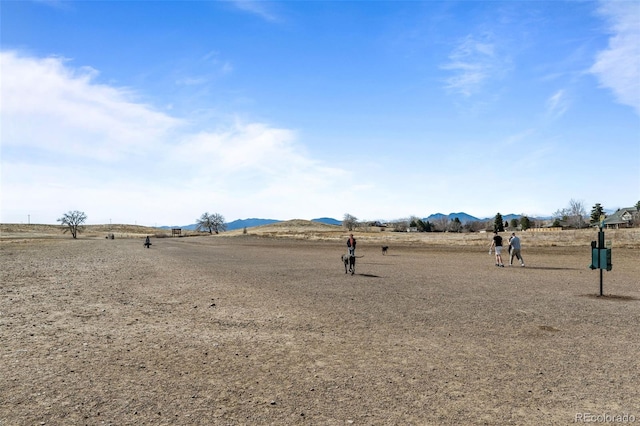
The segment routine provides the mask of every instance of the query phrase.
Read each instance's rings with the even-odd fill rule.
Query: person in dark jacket
[[[502,237],[497,233],[499,232],[495,230],[493,240],[490,247],[489,252],[491,254],[493,249],[495,249],[495,256],[496,266],[500,267],[504,267],[504,266],[501,254],[503,241]]]
[[[355,256],[356,243],[356,239],[354,237],[351,233],[347,241],[348,252],[350,256]]]

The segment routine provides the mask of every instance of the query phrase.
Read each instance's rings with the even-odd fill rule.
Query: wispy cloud
[[[230,2],[236,6],[240,10],[254,14],[260,17],[265,20],[272,22],[276,22],[280,21],[280,18],[271,8],[272,3],[270,2],[253,0],[233,0]]]
[[[608,47],[597,54],[595,62],[589,71],[597,76],[601,86],[611,89],[619,103],[630,106],[640,115],[640,3],[636,1],[602,1],[598,12],[607,20],[611,34]]]
[[[453,75],[446,80],[446,88],[468,97],[480,91],[485,83],[491,79],[504,73],[506,64],[505,60],[497,55],[495,45],[488,36],[480,39],[469,34],[457,45],[449,56],[449,62],[441,66],[442,69],[450,71]]]
[[[209,79],[205,77],[184,77],[177,80],[176,79],[176,83],[177,85],[186,86],[195,86],[205,84],[209,82]]]
[[[222,58],[219,52],[215,51],[211,51],[202,57],[202,62],[214,72],[218,74],[226,75],[232,72],[234,68],[231,62]]]
[[[218,51],[211,51],[202,57],[194,64],[189,64],[192,66],[186,70],[182,71],[183,76],[176,80],[176,85],[187,86],[197,86],[207,84],[221,77],[227,76],[233,72],[234,68],[231,62],[222,58]],[[194,75],[189,74],[193,73],[193,69],[198,69],[198,74]]]
[[[507,146],[512,146],[516,145],[525,144],[526,140],[530,138],[536,131],[532,128],[528,128],[516,134],[510,135],[505,139],[504,144]]]
[[[43,4],[49,6],[53,8],[65,10],[71,10],[72,6],[72,2],[71,2],[67,0],[34,0],[35,3]]]
[[[561,117],[567,111],[569,106],[569,102],[568,97],[566,91],[561,89],[557,91],[551,96],[547,100],[546,107],[547,116],[554,119]]]

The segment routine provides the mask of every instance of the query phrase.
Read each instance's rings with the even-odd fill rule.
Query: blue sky
[[[585,1],[421,1],[104,1],[0,1],[1,35],[1,223],[53,223],[68,210],[84,210],[90,223],[134,223],[153,226],[191,224],[204,212],[221,213],[228,221],[253,217],[280,219],[342,218],[347,213],[363,220],[385,220],[463,211],[478,217],[493,217],[496,213],[547,216],[578,199],[589,210],[597,202],[609,210],[634,205],[640,198],[640,1],[589,2]]]

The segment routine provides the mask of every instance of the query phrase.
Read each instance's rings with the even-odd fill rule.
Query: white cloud
[[[605,17],[609,25],[609,29],[612,34],[607,48],[597,54],[595,62],[589,71],[597,76],[601,86],[611,89],[619,103],[630,106],[635,109],[636,113],[640,114],[640,3],[633,1],[602,1],[599,10],[600,14]]]
[[[65,211],[78,209],[86,212],[91,223],[114,222],[156,224],[189,224],[204,211],[218,211],[230,220],[257,215],[285,218],[293,216],[309,218],[336,200],[336,190],[351,173],[336,167],[329,167],[309,157],[299,142],[296,132],[262,123],[236,121],[231,123],[222,123],[217,131],[191,129],[198,125],[155,111],[152,107],[136,102],[134,92],[96,83],[96,70],[74,68],[63,58],[36,58],[23,56],[15,52],[0,52],[3,83],[1,89],[2,154],[1,161],[2,185],[0,222],[25,221],[30,213],[33,222],[52,223]]]
[[[475,37],[469,35],[462,40],[455,48],[449,56],[449,62],[441,66],[442,69],[452,71],[453,75],[446,80],[446,88],[454,91],[468,97],[480,91],[484,84],[491,79],[498,77],[504,73],[506,64],[505,60],[496,54],[496,46],[490,40],[479,40]]]
[[[0,65],[2,69],[1,105],[2,123],[2,144],[4,148],[35,149],[54,154],[105,161],[114,161],[133,154],[140,154],[156,148],[156,142],[181,124],[179,120],[155,111],[149,107],[136,102],[132,93],[125,89],[112,87],[95,83],[97,71],[87,67],[75,69],[66,66],[71,61],[56,57],[41,59],[22,56],[14,52],[0,52]]]

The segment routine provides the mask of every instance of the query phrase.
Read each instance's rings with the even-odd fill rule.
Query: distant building
[[[628,208],[622,208],[618,210],[614,213],[606,218],[603,223],[605,228],[613,229],[633,227],[634,216],[638,211],[636,207],[630,207]]]
[[[368,222],[368,226],[375,227],[386,228],[387,226],[387,225],[379,221]]]

